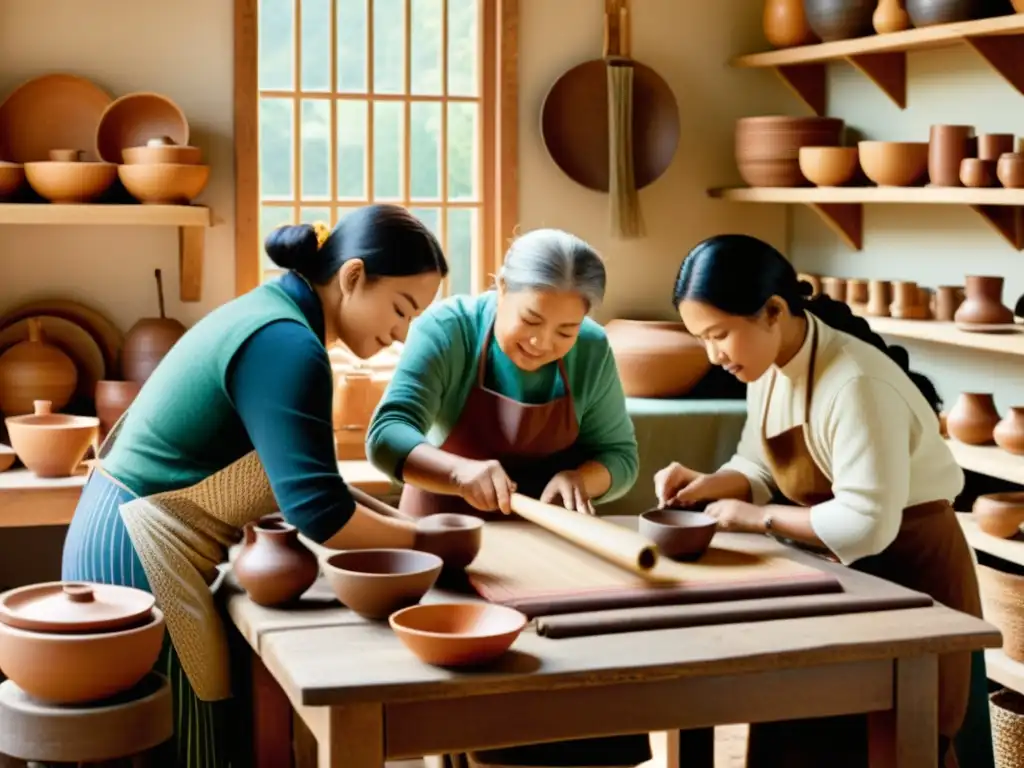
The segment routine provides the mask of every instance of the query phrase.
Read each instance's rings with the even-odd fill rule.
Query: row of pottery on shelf
[[[917,28],[982,18],[986,11],[984,0],[764,0],[763,25],[766,40],[776,48],[783,48],[869,36],[874,33],[885,34],[901,31],[913,27]],[[1024,12],[1024,0],[1012,0],[1015,12]]]
[[[209,181],[210,167],[203,164],[200,148],[189,146],[190,128],[186,116],[175,102],[164,95],[146,92],[126,94],[116,99],[85,78],[59,73],[39,77],[22,84],[0,104],[0,200],[15,199],[27,184],[39,196],[52,203],[86,203],[98,201],[110,192],[118,179],[129,195],[144,204],[187,204],[200,195]]]
[[[234,576],[251,600],[261,605],[283,607],[293,604],[313,585],[322,570],[331,589],[341,603],[368,621],[387,621],[403,644],[423,662],[444,666],[476,665],[490,661],[506,653],[527,623],[526,617],[511,608],[480,603],[420,604],[444,571],[451,573],[463,572],[477,556],[482,543],[483,520],[469,516],[444,514],[429,516],[418,521],[416,549],[379,549],[330,552],[319,559],[300,541],[297,530],[275,515],[244,526],[244,544],[233,565]]]
[[[339,343],[329,350],[334,382],[332,416],[337,460],[361,460],[365,458],[365,440],[370,421],[392,377],[398,361],[399,349],[388,347],[367,360],[361,360]]]
[[[946,429],[950,437],[968,445],[988,445],[994,443],[1003,450],[1014,455],[1024,455],[1024,406],[1010,407],[1005,416],[1001,417],[995,405],[993,394],[987,393],[962,393],[946,415],[945,420]]]

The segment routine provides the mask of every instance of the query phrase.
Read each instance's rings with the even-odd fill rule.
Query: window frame
[[[482,151],[482,205],[483,221],[479,263],[475,265],[472,289],[479,292],[490,288],[491,277],[498,269],[518,222],[518,36],[519,0],[485,0],[482,4]],[[240,296],[261,283],[260,242],[258,34],[258,0],[234,0],[234,151],[235,175],[235,295]]]

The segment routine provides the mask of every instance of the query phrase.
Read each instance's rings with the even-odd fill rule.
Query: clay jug
[[[710,369],[711,365],[703,344],[687,332],[682,322],[615,319],[604,326],[625,393],[628,397],[654,398],[667,398],[680,397],[688,393]]]
[[[948,432],[951,437],[963,443],[973,445],[984,445],[993,442],[993,432],[1000,419],[992,394],[974,393],[962,393],[947,416],[946,423]]]
[[[901,0],[879,0],[878,5],[873,14],[872,20],[875,31],[880,34],[902,31],[910,27],[909,17],[902,5]]]
[[[983,495],[976,498],[972,511],[972,515],[983,532],[999,538],[1009,538],[1015,536],[1024,522],[1024,493],[1018,492],[1004,492]]]
[[[186,331],[184,325],[174,318],[166,318],[162,283],[161,270],[157,269],[155,275],[157,286],[159,313],[158,317],[143,318],[136,322],[126,335],[122,353],[122,365],[124,376],[127,380],[142,384],[148,379],[159,363]]]
[[[807,22],[802,0],[765,0],[763,16],[763,27],[766,38],[771,45],[777,48],[784,48],[804,45],[814,43],[816,39]]]
[[[1004,418],[997,424],[993,432],[993,437],[996,444],[1005,451],[1017,455],[1024,455],[1024,407],[1011,407]]]
[[[249,523],[243,528],[244,540],[242,550],[236,559],[233,568],[237,581],[246,591],[253,602],[265,606],[276,606],[286,604],[298,599],[316,581],[319,571],[317,559],[299,540],[297,528],[277,518],[269,517],[253,523]]]
[[[1002,304],[1002,298],[1004,278],[995,276],[967,276],[965,283],[965,299],[954,315],[955,322],[966,325],[1000,325],[1014,323],[1012,311]]]
[[[39,318],[29,318],[28,323],[29,338],[12,346],[0,356],[0,411],[7,416],[19,416],[33,413],[35,400],[45,400],[50,402],[53,410],[60,410],[69,402],[77,387],[78,373],[74,361],[59,348],[46,342]]]

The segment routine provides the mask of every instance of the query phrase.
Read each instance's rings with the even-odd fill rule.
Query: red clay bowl
[[[394,613],[389,620],[390,625],[403,644],[422,661],[435,666],[454,667],[481,665],[494,660],[506,653],[528,623],[527,617],[517,610],[505,606],[483,603],[449,603],[416,605]]]
[[[324,558],[322,568],[332,590],[342,603],[364,618],[382,620],[397,610],[414,605],[432,588],[442,569],[442,559],[432,553],[401,549],[370,549],[339,552]]]

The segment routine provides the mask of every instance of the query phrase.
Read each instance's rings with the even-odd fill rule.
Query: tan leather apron
[[[227,635],[210,589],[218,575],[217,566],[226,561],[228,548],[240,540],[243,525],[277,511],[277,501],[255,450],[191,487],[142,497],[103,470],[101,462],[115,442],[127,412],[116,423],[100,447],[94,469],[137,497],[119,507],[122,517],[159,607],[164,612],[167,630],[191,686],[201,701],[216,701],[231,697],[230,662]]]
[[[981,602],[972,554],[948,500],[936,500],[905,509],[897,537],[883,553],[858,560],[850,567],[927,594],[944,605],[980,618]],[[868,765],[866,716],[844,717],[751,725],[748,749],[748,768],[864,768]],[[764,454],[779,492],[796,505],[810,507],[833,499],[832,484],[815,461],[806,444],[817,357],[817,332],[813,321],[809,321],[812,343],[807,377],[804,422],[773,437],[766,436],[767,416],[777,374],[774,370],[763,407],[761,430]],[[969,698],[971,671],[971,653],[957,653],[939,657],[939,721],[940,745],[947,768],[958,765],[950,742],[963,724]]]

